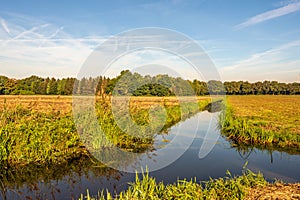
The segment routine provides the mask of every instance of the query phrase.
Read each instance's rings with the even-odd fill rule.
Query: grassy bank
[[[81,200],[86,199],[90,200],[95,199],[117,199],[115,200],[136,199],[146,200],[151,199],[223,199],[244,199],[248,195],[250,188],[261,187],[268,185],[262,174],[256,174],[250,171],[245,169],[242,176],[233,176],[228,172],[226,177],[217,179],[212,179],[208,181],[197,182],[197,180],[178,180],[177,183],[166,185],[162,182],[156,182],[155,178],[149,177],[148,173],[142,174],[142,178],[137,175],[135,182],[131,183],[128,189],[118,194],[112,194],[108,192],[103,191],[99,192],[97,196],[91,196],[87,190],[87,195],[81,195]]]
[[[276,148],[280,150],[288,149],[289,150],[299,151],[300,147],[300,96],[228,96],[227,101],[228,105],[226,111],[223,112],[220,120],[222,127],[222,134],[224,135],[236,144],[241,145],[256,145],[261,147]]]
[[[77,131],[72,114],[71,98],[55,96],[51,97],[47,96],[33,96],[31,102],[29,96],[4,96],[1,103],[0,128],[0,164],[3,169],[13,165],[23,165],[36,164],[43,165],[53,163],[57,164],[69,162],[71,160],[89,156],[85,147],[88,143],[83,144]],[[165,123],[161,130],[163,132],[176,123],[189,117],[200,111],[210,102],[210,98],[205,98],[197,102],[191,102],[187,101],[179,105],[175,98],[166,99],[152,97],[153,100],[146,103],[137,98],[133,99],[132,103],[130,107],[131,116],[136,123],[140,125],[147,124],[148,126],[151,121],[149,117],[149,108],[154,104],[161,103],[165,108],[167,114]],[[114,119],[109,101],[99,101],[95,104],[98,118],[98,123],[105,132],[111,143],[128,151],[136,151],[140,152],[151,147],[153,140],[152,136],[145,139],[128,135],[118,127]],[[105,146],[105,143],[97,143]],[[89,118],[84,119],[89,121]]]
[[[166,185],[162,182],[156,182],[155,178],[150,177],[147,173],[139,177],[137,175],[135,182],[129,183],[129,187],[128,189],[117,194],[113,194],[103,191],[98,192],[98,195],[90,195],[88,189],[86,194],[81,194],[80,200],[108,199],[121,200],[129,199],[144,200],[153,199],[151,200],[168,199],[196,199],[200,200],[211,199],[226,200],[243,199],[247,200],[268,199],[300,199],[300,183],[288,184],[277,180],[272,183],[268,183],[264,178],[262,174],[258,173],[256,174],[245,168],[241,176],[233,176],[228,172],[224,178],[214,179],[207,181],[202,181],[198,182],[195,180],[178,180],[177,183]]]
[[[44,111],[37,111],[17,105],[16,107],[8,109],[4,109],[0,117],[0,164],[5,165],[16,165],[14,164],[23,165],[32,164],[32,163],[44,165],[44,164],[68,162],[68,161],[88,154],[81,142],[76,130],[71,114],[60,114],[59,112],[51,111],[48,112]]]

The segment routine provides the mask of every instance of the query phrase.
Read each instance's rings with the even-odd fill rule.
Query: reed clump
[[[188,180],[179,180],[173,184],[166,185],[162,182],[158,182],[146,172],[140,178],[137,174],[135,182],[128,184],[130,185],[128,189],[118,194],[112,194],[106,191],[100,191],[97,196],[90,195],[88,191],[86,195],[81,194],[80,200],[89,199],[87,200],[102,199],[113,199],[118,200],[133,199],[146,200],[151,199],[156,200],[163,199],[221,199],[243,199],[247,196],[249,188],[260,187],[268,184],[261,173],[256,174],[245,168],[241,176],[232,176],[230,172],[227,172],[227,177],[216,179],[211,179],[208,181],[202,181],[198,183],[196,179]]]
[[[27,165],[33,163],[40,164],[69,162],[69,160],[77,158],[88,154],[81,142],[70,114],[66,114],[62,115],[58,112],[41,112],[34,110],[27,109],[19,105],[14,108],[8,109],[4,109],[0,117],[0,164],[5,165],[5,164],[16,165],[14,164],[23,165]]]

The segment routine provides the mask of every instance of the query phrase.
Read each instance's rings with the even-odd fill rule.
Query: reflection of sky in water
[[[150,172],[153,171],[158,170],[171,164],[184,154],[185,151],[190,148],[195,138],[206,138],[201,146],[202,147],[201,151],[207,154],[212,149],[216,142],[219,136],[219,133],[215,126],[216,119],[217,113],[213,114],[205,111],[171,128],[168,134],[158,135],[156,137],[154,147],[156,150],[152,152],[147,153],[142,157],[140,159],[139,165],[135,165],[134,167],[137,171],[147,166]],[[209,127],[212,119],[213,125]],[[200,151],[200,145],[198,150]]]
[[[219,133],[216,128],[216,125],[212,125],[208,135],[206,133],[211,117],[216,121],[218,112],[214,114],[206,112],[202,112],[191,118],[172,127],[168,135],[157,135],[155,143],[157,150],[141,156],[139,164],[143,165],[148,164],[150,169],[158,163],[162,164],[166,164],[176,156],[179,156],[173,163],[163,168],[156,171],[150,172],[150,175],[155,177],[158,181],[162,181],[166,184],[175,182],[179,179],[190,179],[195,177],[199,180],[208,180],[210,177],[215,178],[224,177],[227,170],[236,175],[241,174],[245,162],[248,161],[248,168],[256,172],[261,171],[268,180],[273,180],[274,178],[281,179],[288,182],[300,182],[300,156],[277,152],[278,151],[271,152],[267,150],[262,151],[257,149],[251,151],[244,154],[231,147],[229,143],[222,137],[214,137]],[[41,182],[38,183],[39,191],[35,191],[29,192],[27,185],[20,189],[25,194],[30,194],[30,196],[35,196],[40,192],[45,197],[53,198],[51,192],[54,192],[54,196],[59,199],[74,197],[79,197],[78,194],[85,193],[88,188],[90,193],[96,195],[99,190],[107,189],[111,192],[125,190],[128,186],[128,182],[135,181],[135,174],[119,172],[116,179],[116,174],[103,176],[95,175],[91,168],[88,174],[72,174],[62,177],[61,180],[54,180],[49,184]],[[203,158],[199,160],[199,153],[201,146],[213,149]],[[8,191],[9,197],[16,198],[19,196],[15,191],[11,192]],[[163,138],[171,141],[168,143],[162,142]],[[208,145],[206,147],[203,142],[205,137]],[[208,144],[215,144],[213,147]],[[54,189],[61,190],[58,192]]]
[[[172,127],[168,135],[161,136],[157,136],[155,145],[159,147],[165,148],[164,143],[162,139],[172,140],[180,129],[180,139],[170,147],[166,154],[162,155],[153,152],[154,156],[150,157],[156,161],[156,162],[163,161],[163,159],[171,154],[175,154],[184,150],[191,139],[193,139],[192,143],[184,154],[172,164],[162,169],[152,173],[152,174],[165,182],[177,181],[177,177],[184,178],[189,178],[196,177],[200,180],[207,179],[210,177],[216,178],[225,176],[227,169],[231,171],[234,174],[241,174],[244,165],[248,160],[248,168],[256,172],[261,171],[268,180],[281,179],[288,182],[295,182],[300,181],[300,172],[299,168],[300,164],[300,155],[290,155],[286,153],[281,153],[277,151],[271,152],[267,150],[263,150],[254,149],[244,154],[239,152],[228,143],[225,138],[219,135],[219,131],[216,124],[212,124],[208,134],[206,134],[211,117],[213,118],[212,123],[216,123],[218,118],[218,113],[213,113],[203,112],[173,127]],[[208,152],[207,156],[199,160],[199,152],[201,147],[209,151]],[[196,135],[194,135],[196,129]]]

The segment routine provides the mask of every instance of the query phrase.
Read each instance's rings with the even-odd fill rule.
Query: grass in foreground
[[[221,117],[220,122],[222,126],[222,134],[237,144],[252,145],[258,145],[268,147],[274,147],[282,149],[289,148],[300,149],[300,96],[230,96],[227,100],[228,105],[226,110]]]
[[[87,190],[87,195],[81,195],[80,200],[86,199],[90,200],[95,199],[117,199],[115,200],[136,199],[146,200],[153,199],[223,199],[244,199],[248,195],[248,191],[252,188],[265,186],[268,184],[260,173],[256,174],[245,168],[242,176],[232,176],[228,171],[226,177],[217,179],[212,179],[208,181],[204,182],[198,182],[195,180],[186,181],[188,180],[178,180],[177,183],[166,185],[162,182],[157,183],[155,178],[149,177],[148,173],[142,174],[141,180],[137,175],[134,183],[130,183],[130,185],[127,190],[115,195],[105,191],[99,192],[97,196],[91,196]]]

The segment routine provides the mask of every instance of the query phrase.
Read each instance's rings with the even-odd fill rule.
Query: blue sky
[[[287,82],[300,81],[300,0],[294,0],[265,1],[259,0],[197,0],[139,1],[135,0],[129,1],[122,0],[104,1],[94,0],[60,1],[56,0],[46,1],[35,0],[21,1],[10,0],[1,2],[0,15],[0,74],[17,78],[27,77],[33,74],[45,77],[50,76],[61,77],[76,76],[81,66],[93,50],[102,42],[111,36],[130,29],[146,27],[158,27],[171,29],[187,35],[199,43],[214,62],[223,80],[247,80],[252,82],[267,79]]]

